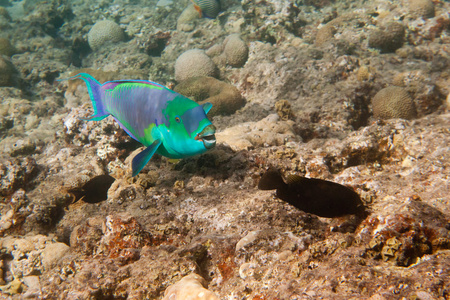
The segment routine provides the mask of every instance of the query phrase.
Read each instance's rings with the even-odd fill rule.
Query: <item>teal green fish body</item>
[[[99,121],[111,114],[119,124],[130,136],[144,145],[147,148],[135,156],[132,162],[132,176],[136,176],[148,162],[155,153],[171,158],[183,158],[203,153],[215,146],[215,128],[205,114],[213,107],[209,102],[201,105],[161,85],[150,81],[140,80],[126,80],[112,81],[101,84],[87,73],[81,73],[68,79],[81,79],[86,83],[95,113],[88,120]]]

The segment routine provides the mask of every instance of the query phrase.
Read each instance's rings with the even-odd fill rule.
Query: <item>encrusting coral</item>
[[[125,38],[123,31],[119,26],[119,25],[112,21],[108,20],[97,21],[90,30],[88,34],[88,42],[90,47],[94,50],[98,50],[102,46],[108,43],[113,43],[123,41]]]
[[[372,100],[373,109],[374,117],[381,119],[401,118],[404,119],[413,119],[416,115],[416,111],[414,103],[407,91],[403,87],[390,86],[381,90],[376,94]]]
[[[238,90],[234,86],[211,77],[194,77],[183,81],[174,88],[175,91],[192,99],[200,103],[209,102],[214,105],[209,113],[210,116],[219,115],[226,115],[234,113],[235,111],[244,106],[245,101]]]

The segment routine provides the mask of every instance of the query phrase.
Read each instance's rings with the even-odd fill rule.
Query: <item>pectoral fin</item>
[[[154,154],[160,145],[161,144],[161,140],[157,139],[159,140],[156,140],[149,146],[134,157],[132,161],[132,175],[133,177],[137,175],[143,168],[148,162]]]
[[[202,104],[203,110],[205,111],[205,115],[206,114],[209,112],[213,105],[211,103],[207,102],[206,102]]]
[[[98,114],[93,115],[87,118],[85,118],[79,117],[80,120],[87,121],[98,121],[102,120],[108,116],[110,115],[108,113],[104,114],[102,114],[98,113]]]

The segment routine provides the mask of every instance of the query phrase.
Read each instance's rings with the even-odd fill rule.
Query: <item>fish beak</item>
[[[211,124],[207,126],[195,137],[195,140],[202,141],[206,149],[210,149],[214,147],[216,144],[216,139],[214,134],[215,134],[216,129],[214,125]]]

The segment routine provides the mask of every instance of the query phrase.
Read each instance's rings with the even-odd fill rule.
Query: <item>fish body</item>
[[[305,212],[328,218],[338,217],[351,214],[361,215],[365,215],[365,208],[358,194],[351,189],[343,185],[333,182],[325,180],[313,178],[308,178],[296,175],[288,176],[285,181],[279,171],[270,169],[262,176],[257,187],[262,190],[269,190],[276,189],[276,196],[286,202]]]
[[[68,190],[69,193],[73,195],[73,203],[81,199],[87,203],[97,203],[107,199],[107,192],[110,187],[115,180],[112,176],[108,175],[100,175],[95,177],[84,183],[82,187],[73,188]]]
[[[215,128],[206,115],[213,105],[209,103],[201,105],[161,85],[150,81],[140,80],[125,80],[111,81],[101,84],[90,75],[86,73],[81,73],[68,79],[82,79],[86,84],[94,110],[94,115],[84,120],[91,121],[99,121],[111,115],[130,136],[144,145],[147,148],[135,156],[132,162],[132,176],[136,176],[148,162],[155,153],[174,159],[178,159],[200,154],[215,146]]]
[[[195,9],[199,12],[200,16],[200,17],[204,17],[212,19],[216,18],[218,14],[219,14],[221,9],[221,5],[219,0],[191,0],[194,5]]]

